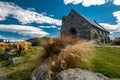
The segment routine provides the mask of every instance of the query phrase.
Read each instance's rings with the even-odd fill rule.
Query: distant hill
[[[27,41],[32,43],[32,46],[41,46],[42,43],[50,41],[51,37],[45,36],[47,37],[37,38],[32,38],[25,41]]]
[[[3,39],[0,39],[0,42],[3,42]]]

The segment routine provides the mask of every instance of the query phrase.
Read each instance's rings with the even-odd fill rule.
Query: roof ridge
[[[107,31],[104,27],[99,24],[96,20],[93,21],[97,24],[102,28]]]
[[[92,25],[94,25],[96,27],[108,32],[105,28],[104,28],[98,23],[82,15],[73,9],[72,8],[69,14],[70,16],[71,12],[74,12],[83,18]]]

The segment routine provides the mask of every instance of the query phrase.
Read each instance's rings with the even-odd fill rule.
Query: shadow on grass
[[[16,71],[12,73],[5,75],[7,76],[6,80],[30,80],[31,78],[31,74],[33,70],[34,69],[24,69],[26,70],[22,70]]]

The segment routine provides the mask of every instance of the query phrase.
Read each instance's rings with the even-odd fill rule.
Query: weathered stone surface
[[[47,80],[48,76],[48,74],[49,70],[47,65],[44,64],[40,66],[37,71],[35,75],[34,73],[34,77],[33,75],[32,80]]]
[[[98,73],[94,73],[86,70],[76,69],[69,69],[64,71],[63,71],[57,74],[54,80],[111,80],[109,78],[103,75]]]
[[[16,57],[14,58],[10,57],[9,59],[10,65],[12,65],[17,64],[21,62],[21,57]]]
[[[3,59],[6,60],[8,60],[11,55],[10,54],[12,53],[9,52],[5,52],[3,55]]]
[[[109,43],[109,32],[100,25],[95,21],[90,20],[76,12],[76,11],[72,9],[68,16],[63,16],[62,21],[62,27],[60,31],[61,31],[61,36],[71,36],[75,38],[80,38],[88,40],[95,40],[98,44],[105,43]]]

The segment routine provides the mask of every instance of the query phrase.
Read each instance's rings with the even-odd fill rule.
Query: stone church
[[[96,41],[97,44],[104,44],[109,43],[109,32],[99,24],[95,21],[90,20],[87,18],[81,15],[74,10],[72,9],[68,16],[63,16],[62,21],[62,27],[60,31],[61,33],[61,37],[66,36],[71,36],[75,38],[78,38],[88,40],[92,40]]]

